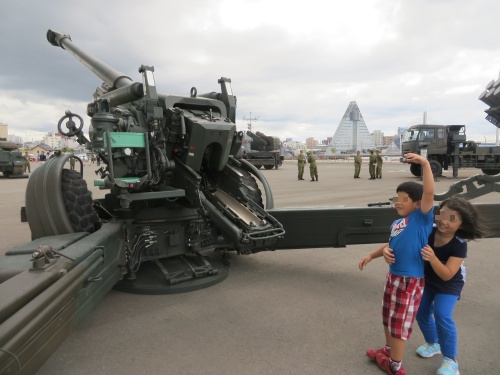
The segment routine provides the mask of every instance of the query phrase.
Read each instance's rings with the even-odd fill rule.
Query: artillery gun
[[[5,138],[0,138],[0,170],[4,177],[24,177],[23,175],[25,160],[16,143],[7,141]]]
[[[83,163],[74,171],[65,168],[67,161],[76,155],[57,153],[33,172],[27,185],[25,205],[20,217],[29,224],[33,241],[8,251],[0,260],[0,373],[34,373],[63,341],[70,332],[112,288],[131,293],[162,294],[182,292],[202,288],[224,280],[229,271],[227,253],[252,254],[266,250],[335,247],[344,247],[349,244],[381,243],[386,241],[390,224],[398,217],[394,209],[378,204],[372,207],[336,207],[275,209],[271,188],[262,173],[246,160],[235,157],[241,145],[243,134],[235,127],[236,103],[228,78],[218,79],[221,91],[198,95],[196,87],[191,88],[189,97],[158,93],[154,80],[154,68],[142,65],[139,69],[143,82],[136,82],[75,46],[68,35],[49,30],[46,37],[52,45],[63,48],[105,82],[94,94],[86,112],[90,118],[89,139],[83,134],[83,117],[69,111],[58,121],[58,131],[67,136],[73,136],[91,152],[98,154],[103,163],[96,171],[94,185],[108,192],[103,199],[92,199],[82,175]],[[495,229],[491,237],[500,236],[498,205],[485,203],[478,208]],[[453,193],[462,193],[465,187],[470,198],[481,195],[476,179],[457,186]],[[499,177],[487,176],[478,183],[487,187],[487,192],[494,191]]]
[[[283,163],[283,158],[281,154],[281,142],[279,138],[274,136],[268,136],[258,131],[254,133],[251,131],[246,131],[243,140],[243,144],[241,148],[241,152],[237,154],[251,163],[258,169],[263,168],[268,169],[279,168]]]

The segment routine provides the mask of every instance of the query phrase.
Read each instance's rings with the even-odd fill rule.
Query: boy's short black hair
[[[422,199],[423,191],[423,185],[413,181],[407,181],[409,182],[404,182],[397,186],[396,193],[403,192],[407,193],[410,198],[414,201],[418,201]]]

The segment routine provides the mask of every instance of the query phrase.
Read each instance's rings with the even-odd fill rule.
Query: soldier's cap
[[[307,154],[311,154],[311,151],[307,151]]]

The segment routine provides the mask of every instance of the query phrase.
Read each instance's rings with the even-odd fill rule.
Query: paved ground
[[[356,268],[359,259],[374,248],[374,244],[335,249],[314,249],[279,251],[248,256],[231,256],[231,275],[222,283],[200,291],[168,296],[141,296],[112,291],[81,324],[38,372],[43,375],[72,374],[330,374],[383,374],[364,354],[366,349],[383,345],[383,338],[380,310],[383,282],[387,267],[382,260],[372,262],[363,273]],[[459,358],[461,374],[499,374],[500,366],[496,357],[500,343],[500,327],[497,320],[500,315],[500,249],[500,239],[486,239],[469,244],[468,281],[455,315],[459,330]],[[369,203],[384,201],[394,195],[395,187],[402,181],[413,179],[407,167],[397,163],[385,163],[383,180],[367,180],[367,163],[363,165],[360,181],[352,179],[353,165],[349,162],[319,162],[319,182],[297,181],[295,163],[287,162],[278,170],[263,171],[273,188],[275,207],[344,205],[349,206],[364,206]],[[24,190],[27,180],[1,180],[3,214],[0,219],[0,254],[10,247],[30,241],[28,225],[19,223],[19,210],[24,201]],[[435,374],[440,358],[420,359],[413,352],[422,342],[422,336],[417,327],[408,345],[404,365],[410,374]],[[436,192],[444,192],[455,180],[445,177],[436,182]],[[500,202],[498,192],[473,201],[482,202]],[[460,170],[459,177],[469,177],[479,170]],[[85,177],[92,178],[92,168],[86,168]]]

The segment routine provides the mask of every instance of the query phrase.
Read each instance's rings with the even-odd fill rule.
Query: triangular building
[[[373,137],[370,134],[356,101],[351,101],[349,105],[326,151],[326,155],[333,155],[332,148],[335,148],[335,153],[346,152],[353,152],[367,150],[375,148]]]
[[[394,140],[389,146],[389,147],[382,152],[385,154],[400,154],[401,152],[401,151],[395,143]]]

